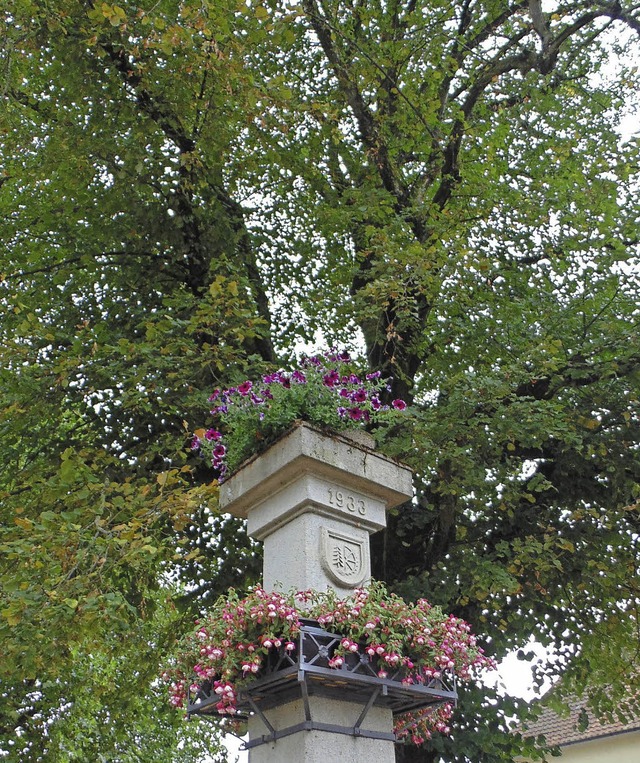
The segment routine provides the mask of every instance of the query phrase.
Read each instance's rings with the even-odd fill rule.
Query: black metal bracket
[[[238,717],[245,719],[250,712],[259,717],[268,733],[247,743],[246,749],[270,742],[306,730],[313,730],[393,741],[394,734],[363,729],[362,725],[372,707],[387,707],[395,716],[446,703],[456,704],[457,698],[455,675],[451,673],[419,682],[401,667],[391,669],[388,665],[384,665],[385,676],[380,676],[377,664],[364,651],[348,654],[340,668],[329,667],[329,662],[340,643],[341,636],[321,629],[313,621],[304,621],[300,633],[297,648],[294,655],[282,648],[268,656],[259,676],[243,687],[238,694]],[[315,721],[312,716],[312,704],[310,700],[313,696],[326,697],[361,704],[362,709],[353,726],[343,726]],[[264,711],[301,699],[304,712],[304,721],[283,729],[275,729],[266,716]],[[215,707],[219,699],[211,689],[211,682],[204,682],[190,699],[187,708],[187,714],[220,718]]]

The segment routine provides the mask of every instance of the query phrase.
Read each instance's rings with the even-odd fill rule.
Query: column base
[[[394,763],[395,759],[392,712],[389,708],[371,707],[359,726],[358,723],[363,709],[359,704],[322,697],[309,697],[310,718],[306,717],[303,700],[296,700],[263,713],[267,723],[257,714],[249,719],[249,763],[362,763],[370,760],[379,763]]]

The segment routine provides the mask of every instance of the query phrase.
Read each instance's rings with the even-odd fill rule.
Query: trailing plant
[[[389,592],[382,583],[374,582],[367,589],[356,589],[352,595],[341,600],[335,592],[302,591],[286,594],[255,588],[243,599],[232,589],[227,597],[221,597],[209,613],[196,623],[196,628],[182,639],[163,678],[169,685],[170,704],[178,708],[184,708],[190,692],[197,692],[205,681],[219,698],[214,711],[226,718],[237,716],[240,689],[261,673],[267,657],[282,650],[294,655],[299,648],[298,639],[302,618],[315,619],[322,628],[341,637],[328,662],[329,667],[340,670],[353,653],[366,654],[381,679],[399,673],[404,684],[428,685],[454,675],[460,680],[469,681],[476,671],[494,666],[477,644],[468,624],[421,599],[412,604]],[[448,722],[454,707],[449,702],[439,706],[405,714],[396,719],[395,730],[398,739],[421,745],[435,732],[450,733]]]
[[[408,407],[402,398],[384,402],[391,390],[391,379],[383,379],[379,370],[362,376],[355,371],[348,352],[330,352],[325,354],[303,357],[299,367],[290,372],[280,371],[264,375],[259,382],[247,380],[236,386],[221,390],[217,388],[210,397],[214,426],[197,430],[191,444],[192,449],[200,451],[209,458],[221,481],[244,460],[285,432],[297,420],[304,420],[320,427],[341,431],[374,424],[379,428],[397,421],[397,414]]]

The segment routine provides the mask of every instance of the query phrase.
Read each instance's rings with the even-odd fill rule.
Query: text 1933
[[[366,514],[366,506],[365,501],[349,493],[329,488],[329,505],[342,509],[345,509],[352,513],[356,513],[363,516]]]

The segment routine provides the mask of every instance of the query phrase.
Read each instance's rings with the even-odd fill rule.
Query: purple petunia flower
[[[207,448],[221,483],[228,468],[226,463],[229,447],[233,448],[238,417],[242,426],[252,426],[250,419],[269,422],[274,409],[272,401],[282,398],[282,390],[275,391],[274,384],[285,390],[294,388],[293,413],[297,407],[312,420],[314,416],[324,417],[324,403],[328,397],[334,396],[335,404],[334,410],[339,419],[345,420],[338,428],[349,426],[362,426],[375,419],[377,414],[390,409],[402,411],[408,406],[402,399],[395,399],[391,405],[383,404],[380,397],[391,380],[381,378],[381,371],[359,375],[351,371],[349,353],[334,350],[321,354],[302,358],[298,366],[290,371],[278,370],[264,375],[256,381],[247,380],[236,386],[228,389],[215,389],[210,398],[212,415],[220,418],[213,426],[220,427],[224,435],[216,428],[208,429],[201,434],[201,441],[194,439],[192,446],[196,451],[210,443]],[[319,392],[320,397],[317,403],[313,399]]]
[[[334,369],[328,373],[323,376],[323,384],[329,388],[333,388],[339,381],[339,373]]]

